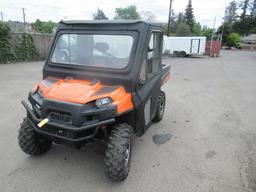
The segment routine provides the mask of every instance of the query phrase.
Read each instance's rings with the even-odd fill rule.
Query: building
[[[252,34],[248,36],[246,36],[241,38],[241,42],[240,45],[242,49],[247,49],[256,50],[256,34]]]

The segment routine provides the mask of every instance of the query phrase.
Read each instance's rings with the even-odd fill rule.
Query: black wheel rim
[[[165,104],[163,99],[161,99],[160,102],[160,107],[159,105],[160,109],[160,113],[159,111],[160,116],[162,116],[164,112],[164,110]]]
[[[131,143],[130,145],[130,140],[129,140],[126,151],[125,152],[125,167],[127,167],[129,163],[130,157],[130,153],[131,145],[130,147]]]

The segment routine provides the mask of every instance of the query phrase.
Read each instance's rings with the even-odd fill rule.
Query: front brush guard
[[[95,122],[91,124],[84,126],[78,127],[70,125],[62,124],[48,121],[45,125],[46,125],[57,128],[61,130],[71,131],[76,132],[86,131],[91,129],[95,129],[92,133],[92,134],[82,137],[78,138],[71,138],[52,133],[45,131],[41,128],[40,128],[36,125],[44,119],[38,118],[36,116],[32,110],[24,100],[21,102],[25,109],[26,109],[28,114],[29,120],[35,130],[36,131],[40,134],[54,138],[59,139],[66,141],[73,142],[79,142],[87,140],[94,137],[98,132],[100,127],[106,125],[112,124],[115,123],[115,119],[114,118],[106,120]]]

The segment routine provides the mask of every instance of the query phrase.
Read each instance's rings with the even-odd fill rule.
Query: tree
[[[194,13],[193,12],[192,1],[190,0],[188,2],[187,8],[186,6],[184,18],[186,24],[190,27],[190,31],[192,31],[195,23]]]
[[[38,55],[38,51],[35,46],[34,43],[32,36],[28,33],[23,32],[21,36],[19,42],[20,42],[18,46],[16,46],[15,52],[18,59],[25,61],[25,60],[29,60],[37,58],[39,54]]]
[[[208,41],[209,40],[210,40],[214,31],[212,31],[214,30],[206,26],[204,26],[202,30],[202,35],[206,37]]]
[[[240,21],[236,21],[232,26],[232,31],[238,33],[242,35],[249,35],[252,27],[253,27],[252,22],[250,16],[247,15],[244,19],[242,22],[242,20]]]
[[[145,21],[153,21],[157,18],[155,16],[152,12],[148,11],[144,11],[146,12],[141,12],[140,15],[141,19]]]
[[[250,31],[251,34],[256,34],[256,26],[254,27],[252,27]]]
[[[229,43],[228,39],[230,39],[230,34],[231,36],[232,32],[237,33],[241,35],[249,35],[250,33],[254,33],[256,26],[256,0],[240,0],[238,4],[235,2],[238,2],[234,0],[226,7],[225,14],[225,22],[218,30],[219,35],[223,31],[223,42],[225,43]],[[237,11],[241,12],[240,19],[237,19]],[[225,26],[223,30],[223,25]]]
[[[240,6],[242,10],[241,19],[242,22],[244,22],[246,16],[247,10],[249,6],[249,1],[251,0],[243,0],[240,2]]]
[[[116,14],[114,18],[115,19],[140,19],[140,16],[138,12],[137,11],[137,7],[135,5],[131,5],[129,6],[124,8],[118,7],[120,8],[116,8],[115,13]]]
[[[37,19],[36,20],[34,24],[35,30],[38,32],[42,32],[43,30],[43,22],[41,20]]]
[[[221,34],[223,33],[222,39],[222,43],[225,45],[227,43],[227,39],[228,37],[232,31],[232,26],[230,25],[226,25],[228,24],[224,23],[218,28],[217,33],[217,34]]]
[[[7,23],[3,22],[0,22],[0,63],[4,63],[9,61],[13,56],[12,52],[11,51],[11,45],[10,40],[11,42],[11,31],[10,27]]]
[[[44,22],[43,25],[43,33],[52,34],[53,32],[54,26],[55,28],[55,23],[51,22],[53,21],[47,21],[49,22]]]
[[[228,46],[232,47],[236,47],[240,41],[241,39],[240,35],[237,33],[232,33],[228,36],[227,41]]]
[[[170,25],[169,36],[175,36],[175,35],[177,28],[178,25],[177,20],[177,16],[173,10],[171,10]],[[166,36],[168,32],[168,26],[167,22],[165,26],[164,24],[164,32]]]
[[[103,11],[98,8],[96,12],[94,13],[92,17],[93,17],[94,20],[108,20],[108,18],[104,13]]]
[[[248,35],[254,31],[254,27],[256,27],[256,0],[241,0],[240,3],[240,7],[242,12],[240,18],[240,20],[236,21],[232,26],[232,31],[238,33],[242,35]]]
[[[190,28],[189,25],[188,25],[185,23],[180,23],[180,25],[179,23],[176,31],[176,35],[179,36],[190,36],[191,34]]]
[[[184,16],[183,12],[179,12],[178,14],[177,23],[179,24],[184,22]]]
[[[253,0],[250,6],[250,13],[252,21],[254,21],[255,27],[256,25],[256,0]]]
[[[225,11],[224,23],[218,28],[217,32],[218,34],[222,34],[223,33],[222,39],[222,43],[225,44],[227,43],[227,39],[230,34],[231,33],[233,29],[232,28],[234,23],[237,22],[237,13],[238,7],[236,1],[234,1],[234,0],[230,2],[226,8]]]
[[[225,12],[225,18],[224,18],[226,25],[230,25],[234,22],[236,21],[237,17],[237,3],[235,1],[231,1],[233,2],[230,2],[228,6],[226,7]]]
[[[51,34],[53,33],[53,30],[55,26],[55,23],[51,22],[53,21],[44,22],[38,19],[37,19],[34,24],[34,25],[36,32]]]
[[[202,34],[202,30],[201,26],[199,22],[195,23],[195,24],[192,31],[193,31],[193,35],[197,36],[201,36]]]

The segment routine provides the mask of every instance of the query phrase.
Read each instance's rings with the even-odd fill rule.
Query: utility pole
[[[212,55],[212,47],[213,41],[213,37],[215,30],[216,16],[214,19],[213,27],[212,36],[211,34],[210,48],[210,58]]]
[[[172,12],[172,1],[174,0],[170,0],[169,13],[168,22],[168,24],[167,28],[168,26],[167,31],[167,35],[169,38],[170,28],[170,24],[171,20],[170,22],[171,18]]]
[[[26,25],[25,14],[25,8],[21,8],[23,13],[23,18],[24,26],[26,29]]]
[[[3,12],[1,12],[1,21],[3,22],[4,21],[3,18]]]

